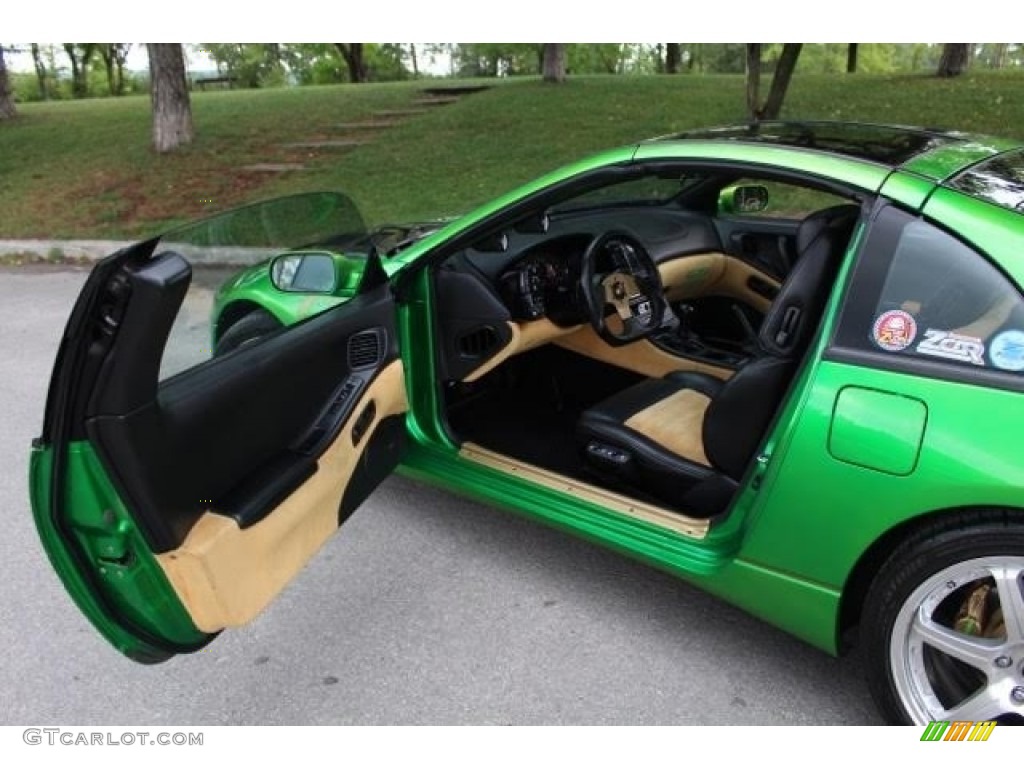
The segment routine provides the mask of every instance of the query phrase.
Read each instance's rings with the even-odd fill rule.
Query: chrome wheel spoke
[[[997,689],[989,686],[982,689],[959,704],[942,713],[941,719],[952,721],[982,721],[994,719],[1005,712],[1005,701],[997,695]]]
[[[922,642],[951,657],[980,670],[987,674],[998,649],[1002,646],[1002,642],[967,635],[938,624],[919,610],[911,630]]]
[[[1004,566],[990,569],[994,578],[1005,625],[1008,642],[1019,642],[1024,640],[1024,595],[1022,591],[1021,573],[1023,569],[1018,567]]]

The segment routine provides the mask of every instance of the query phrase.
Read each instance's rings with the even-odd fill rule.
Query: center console
[[[736,369],[742,366],[747,360],[748,356],[740,353],[707,345],[696,336],[669,330],[648,337],[648,340],[660,349],[674,355],[720,367]]]
[[[677,356],[723,368],[738,369],[749,359],[749,353],[743,351],[738,344],[729,348],[709,344],[690,328],[689,316],[692,312],[692,307],[685,304],[679,306],[676,316],[664,325],[660,331],[648,337],[648,340],[661,350]],[[753,330],[748,328],[748,335],[754,335]]]

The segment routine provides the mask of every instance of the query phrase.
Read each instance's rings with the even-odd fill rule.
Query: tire
[[[268,312],[261,309],[256,309],[244,315],[228,327],[217,341],[214,356],[221,356],[253,342],[283,327],[281,323]]]
[[[991,721],[1024,724],[1024,518],[1007,511],[985,510],[953,515],[917,531],[894,550],[873,581],[864,606],[860,628],[869,685],[874,701],[888,721],[895,724],[926,724],[932,721]]]

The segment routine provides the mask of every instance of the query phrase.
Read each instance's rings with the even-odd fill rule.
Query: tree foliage
[[[278,85],[285,83],[282,55],[278,44],[203,43],[202,47],[217,66],[219,74],[232,78],[238,86],[252,88],[263,86]]]
[[[211,44],[199,46],[215,61],[219,74],[233,78],[235,85],[242,87],[269,87],[283,85],[302,85],[393,80],[406,79],[410,74],[406,66],[406,58],[411,55],[412,50],[403,44],[389,43],[376,44],[362,43],[236,44]]]

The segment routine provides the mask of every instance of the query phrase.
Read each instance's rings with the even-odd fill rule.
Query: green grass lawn
[[[744,87],[742,76],[683,76],[673,77],[576,77],[560,88],[535,81],[512,81],[378,132],[342,132],[338,123],[367,121],[377,111],[410,108],[424,83],[404,83],[193,93],[197,139],[191,147],[169,156],[156,156],[149,148],[149,102],[144,97],[20,105],[20,118],[0,125],[0,237],[106,238],[139,236],[194,216],[281,193],[317,189],[338,189],[351,193],[371,222],[429,217],[461,212],[559,165],[603,148],[694,127],[743,121]],[[1024,73],[978,73],[948,81],[920,75],[797,75],[792,85],[783,116],[790,118],[845,119],[936,126],[1024,138]],[[370,141],[354,150],[285,149],[285,142],[353,138]],[[306,170],[282,175],[242,171],[243,165],[263,162],[303,162]]]

